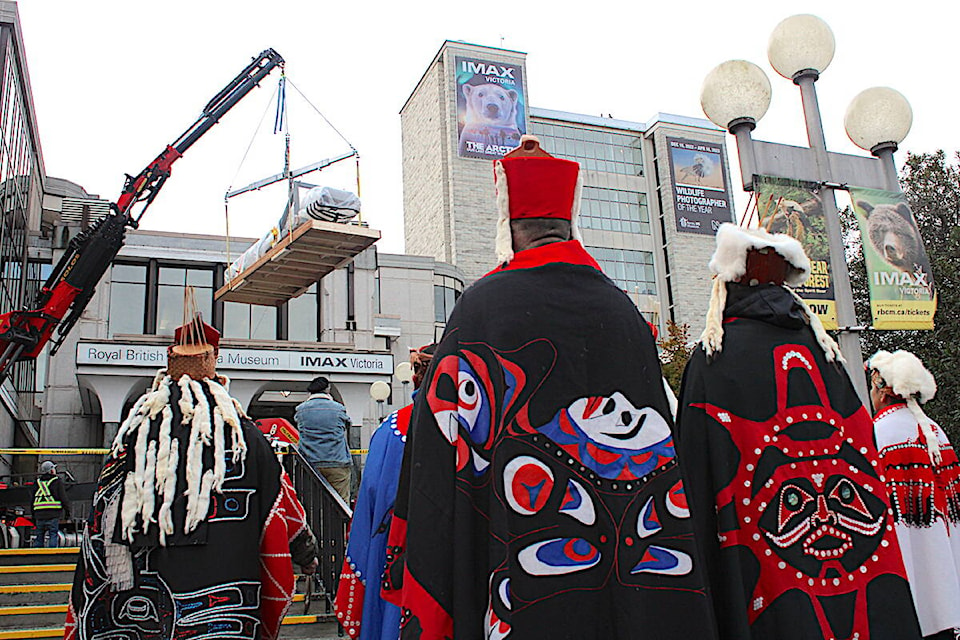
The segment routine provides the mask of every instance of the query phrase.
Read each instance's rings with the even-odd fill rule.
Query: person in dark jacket
[[[33,543],[34,547],[48,547],[55,548],[59,546],[58,534],[59,530],[59,521],[65,512],[67,501],[62,482],[56,474],[56,466],[54,462],[48,460],[43,462],[40,467],[40,475],[37,479],[34,491],[32,506],[36,533]]]
[[[332,398],[328,391],[330,382],[323,376],[314,379],[308,386],[310,397],[296,408],[295,420],[300,436],[299,450],[311,465],[326,478],[346,503],[350,503],[351,477],[352,463],[346,437],[347,429],[352,422],[344,406]]]

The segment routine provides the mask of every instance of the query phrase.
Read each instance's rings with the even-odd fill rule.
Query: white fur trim
[[[936,380],[919,358],[912,353],[904,350],[898,350],[892,353],[881,349],[869,359],[867,364],[870,369],[877,371],[894,394],[905,400],[908,408],[916,419],[927,448],[931,461],[937,466],[941,460],[940,445],[938,436],[929,417],[920,408],[919,403],[925,403],[935,396],[937,389]]]
[[[178,402],[182,415],[181,424],[187,424],[192,420],[193,414],[194,400],[190,386],[191,379],[188,375],[184,374],[178,382],[181,392],[181,396]]]
[[[791,288],[784,286],[787,291],[789,291],[805,312],[815,336],[827,360],[845,363],[845,359],[839,346],[827,333],[818,315],[813,312],[802,298]]]
[[[165,484],[169,468],[171,440],[170,438],[172,423],[172,409],[168,406],[162,410],[162,419],[160,424],[158,437],[157,460],[155,483],[156,489],[159,493]]]
[[[225,477],[226,462],[225,459],[225,446],[224,423],[223,415],[220,408],[216,407],[213,412],[214,473],[214,480],[213,489],[220,494]]]
[[[726,282],[716,277],[713,282],[710,300],[706,318],[706,325],[701,335],[700,340],[708,357],[722,350],[723,334],[723,314],[726,303]]]
[[[148,533],[151,523],[156,522],[154,515],[155,503],[155,490],[157,463],[157,441],[151,441],[148,446],[143,482],[141,486],[141,512],[142,530],[144,534]]]
[[[116,458],[125,448],[124,442],[126,435],[132,430],[138,427],[143,418],[143,415],[140,410],[146,401],[148,394],[144,394],[137,400],[118,430],[111,447],[111,457]]]
[[[123,540],[132,541],[136,526],[136,519],[139,512],[139,508],[135,475],[128,472],[124,481],[123,496],[123,500],[120,512],[121,524],[121,535]]]
[[[224,422],[231,427],[233,458],[233,463],[245,458],[247,450],[240,421],[240,414],[237,410],[239,404],[227,393],[226,389],[212,379],[208,379],[207,384],[215,401],[217,407],[221,412]]]
[[[925,367],[920,359],[912,353],[904,350],[898,350],[892,353],[881,349],[868,360],[869,367],[879,372],[886,383],[896,395],[904,399],[916,396],[920,403],[925,403],[935,396],[937,389],[936,381],[931,373]]]
[[[762,229],[743,229],[731,223],[723,223],[717,233],[716,240],[716,249],[709,263],[709,269],[725,282],[734,282],[746,273],[746,262],[747,252],[751,249],[758,249],[770,248],[783,257],[798,273],[789,274],[785,284],[796,286],[803,284],[810,275],[811,266],[800,242],[786,234],[771,234]]]
[[[166,477],[163,488],[163,500],[158,515],[159,538],[161,546],[166,546],[166,536],[174,534],[174,526],[172,518],[172,504],[176,493],[177,475],[177,468],[179,460],[179,441],[174,438],[171,442],[169,458],[169,463],[171,471]]]
[[[583,175],[578,169],[577,178],[571,212],[571,238],[582,242],[582,237],[578,222],[581,205],[581,198],[583,186]]]
[[[666,379],[662,377],[662,381],[665,393],[667,398],[670,411],[673,418],[675,419],[678,411],[678,400],[672,389]]]
[[[512,244],[512,235],[510,227],[509,202],[509,191],[506,173],[501,161],[496,161],[494,165],[496,196],[497,209],[498,213],[495,244],[497,263],[501,264],[511,261],[514,255]]]
[[[208,445],[211,441],[212,433],[212,428],[209,403],[200,383],[191,379],[190,386],[192,392],[195,399],[194,410],[192,421],[192,429],[196,429],[203,443]]]

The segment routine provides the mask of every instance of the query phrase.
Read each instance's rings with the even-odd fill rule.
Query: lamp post
[[[847,364],[847,370],[861,399],[867,401],[867,391],[853,299],[834,191],[847,185],[886,190],[899,190],[893,153],[912,125],[912,113],[906,99],[894,90],[886,88],[868,89],[855,98],[848,109],[845,120],[847,133],[853,142],[878,157],[874,158],[829,152],[826,147],[815,84],[820,75],[832,61],[835,48],[833,33],[825,22],[813,15],[797,15],[783,20],[772,32],[768,47],[769,61],[778,74],[793,81],[800,89],[809,148],[753,140],[752,132],[769,107],[771,91],[766,75],[757,65],[743,60],[726,61],[713,69],[704,80],[700,103],[709,120],[735,135],[744,190],[752,192],[755,175],[766,175],[814,182],[819,185],[829,249],[839,329],[839,343]]]
[[[396,367],[394,372],[395,376],[403,384],[403,397],[405,403],[408,399],[407,390],[407,385],[413,380],[413,368],[409,362],[401,362]]]
[[[382,421],[384,417],[383,412],[383,402],[390,396],[391,390],[390,386],[386,381],[379,380],[372,383],[370,389],[370,396],[378,403],[378,421]]]

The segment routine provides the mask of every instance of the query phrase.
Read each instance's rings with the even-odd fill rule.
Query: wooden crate
[[[281,237],[278,243],[252,265],[226,284],[216,292],[215,299],[226,301],[268,306],[277,306],[300,295],[321,278],[334,270],[347,264],[381,237],[379,231],[355,225],[309,220],[290,233]]]

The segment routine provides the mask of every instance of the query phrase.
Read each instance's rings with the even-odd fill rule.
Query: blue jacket
[[[318,467],[342,467],[352,465],[345,431],[352,423],[343,405],[335,401],[326,393],[312,394],[306,401],[297,406],[295,418],[300,437],[299,450],[310,463]]]

